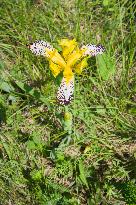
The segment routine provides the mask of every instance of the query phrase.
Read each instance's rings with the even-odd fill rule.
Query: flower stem
[[[68,106],[63,107],[65,108],[64,119],[64,130],[67,131],[68,135],[71,136],[72,132],[72,115],[70,111],[68,110]]]

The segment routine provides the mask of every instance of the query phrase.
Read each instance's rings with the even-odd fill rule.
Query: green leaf
[[[97,114],[101,115],[105,115],[106,111],[106,109],[104,107],[100,106],[96,106],[96,110]]]
[[[50,105],[47,98],[46,98],[41,94],[39,90],[36,90],[30,86],[25,83],[24,83],[17,81],[16,80],[16,85],[23,91],[27,94],[33,97],[42,102],[48,106]]]
[[[30,171],[32,172],[30,173],[33,180],[38,181],[42,179],[42,171],[40,170],[32,170],[34,171]]]
[[[27,94],[29,94],[35,97],[40,97],[40,92],[39,91],[34,89],[30,86],[25,83],[24,83],[17,81],[16,80],[16,85]]]
[[[89,188],[86,178],[85,173],[83,162],[80,160],[79,163],[79,167],[80,175],[79,176],[84,185],[85,185]]]
[[[36,147],[36,146],[34,142],[30,140],[30,141],[27,142],[27,148],[32,150],[37,148]]]
[[[134,158],[136,159],[136,151],[134,154]]]
[[[135,115],[136,115],[136,107],[133,107],[129,109],[129,113]]]
[[[112,75],[115,73],[115,64],[113,59],[110,59],[112,58],[108,55],[104,54],[102,55],[98,55],[96,59],[97,66],[98,70],[98,72],[100,76],[103,80],[108,80],[111,76]]]
[[[43,143],[42,142],[42,141],[40,137],[41,136],[35,135],[33,138],[34,143],[39,144]]]
[[[15,53],[13,52],[12,45],[7,44],[3,43],[0,42],[0,50],[4,50],[5,51],[9,54],[14,57],[16,57]]]
[[[109,0],[103,0],[103,4],[104,6],[108,6],[109,4]]]
[[[0,60],[0,70],[3,70],[4,68],[4,62]]]
[[[14,91],[14,87],[10,84],[7,82],[1,81],[0,84],[0,90],[10,93],[10,92]]]
[[[3,142],[3,146],[10,160],[11,158],[12,160],[12,149],[11,148],[7,143]]]
[[[61,161],[63,161],[65,158],[63,153],[62,152],[58,152],[57,155],[57,159]]]
[[[17,102],[16,101],[16,97],[12,95],[9,95],[8,100],[9,100],[13,103]]]

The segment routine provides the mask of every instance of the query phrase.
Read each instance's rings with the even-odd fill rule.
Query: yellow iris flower
[[[59,88],[57,92],[57,98],[60,104],[62,105],[66,105],[70,103],[74,90],[74,73],[81,74],[82,70],[88,65],[86,60],[92,56],[95,56],[99,54],[102,54],[105,50],[103,46],[101,45],[97,45],[91,44],[83,45],[80,49],[75,39],[71,40],[67,39],[63,39],[59,41],[59,45],[61,46],[62,50],[61,54],[59,53],[57,49],[53,48],[53,46],[49,43],[45,41],[41,40],[36,41],[28,46],[29,48],[32,52],[33,53],[38,56],[43,56],[47,58],[49,62],[49,66],[51,70],[54,77],[56,77],[61,73],[59,72],[63,72],[63,78],[60,84]]]
[[[59,45],[61,46],[62,50],[61,54],[59,53],[57,49],[53,48],[53,46],[49,43],[42,40],[37,41],[32,44],[29,45],[30,50],[35,54],[45,56],[49,61],[49,65],[51,70],[54,77],[58,76],[60,72],[63,72],[63,76],[67,84],[68,84],[73,77],[75,72],[76,73],[81,74],[82,70],[86,67],[87,67],[87,60],[89,57],[98,55],[103,53],[105,49],[102,45],[97,45],[89,44],[85,45],[80,48],[79,48],[77,43],[75,39],[71,40],[67,39],[63,39],[59,41]]]
[[[50,68],[54,77],[57,77],[59,73],[63,71],[63,75],[66,80],[66,83],[69,83],[70,79],[73,77],[74,73],[76,73],[81,74],[82,70],[86,67],[87,67],[87,56],[84,56],[84,50],[79,48],[75,39],[71,40],[67,39],[63,39],[59,41],[59,44],[62,48],[62,55],[55,49],[51,50],[47,48],[46,49],[46,55],[49,61]]]

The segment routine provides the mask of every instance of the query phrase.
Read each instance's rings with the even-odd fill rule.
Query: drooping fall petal
[[[28,46],[32,53],[34,53],[36,55],[48,57],[48,53],[46,49],[50,50],[48,51],[53,51],[54,50],[53,46],[49,43],[45,41],[41,40],[38,40]]]
[[[67,83],[65,78],[64,76],[57,92],[57,99],[59,103],[59,104],[63,105],[67,105],[71,102],[73,93],[74,93],[74,75],[68,83]]]
[[[84,56],[91,56],[89,57],[94,56],[95,56],[99,54],[102,54],[105,50],[105,49],[102,45],[98,45],[88,44],[85,46],[83,46],[82,45],[81,50],[84,51]]]

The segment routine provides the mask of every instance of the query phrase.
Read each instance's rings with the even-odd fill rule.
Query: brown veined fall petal
[[[82,45],[81,50],[84,51],[84,56],[91,56],[89,57],[94,56],[95,56],[99,54],[104,54],[102,53],[106,50],[105,49],[102,45],[98,45],[88,44],[83,46]]]
[[[74,89],[74,75],[67,84],[66,80],[64,76],[57,92],[57,99],[59,103],[59,104],[64,105],[68,105],[71,101],[73,97]]]
[[[32,53],[38,56],[41,56],[39,55],[43,56],[48,57],[48,54],[46,49],[50,50],[48,51],[53,51],[54,50],[53,46],[49,43],[45,41],[41,40],[39,40],[35,41],[34,43],[32,43],[29,45],[28,46]]]

